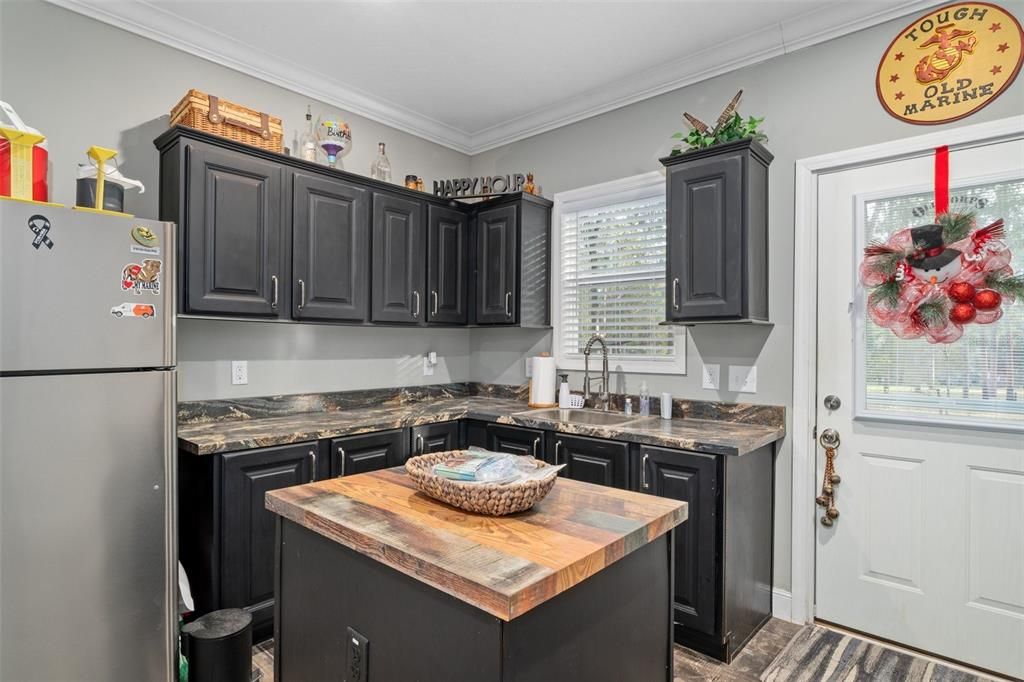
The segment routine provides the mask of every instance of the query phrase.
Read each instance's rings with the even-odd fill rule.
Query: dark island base
[[[587,682],[672,681],[672,531],[512,621],[507,622],[283,518],[278,518],[277,575],[275,618],[275,679],[281,682],[346,678],[347,628],[352,628],[368,640],[368,682],[540,682],[581,680]]]

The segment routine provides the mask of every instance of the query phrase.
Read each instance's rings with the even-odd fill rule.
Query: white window
[[[685,330],[659,324],[665,320],[666,215],[665,178],[658,171],[625,179],[556,194],[555,199],[555,285],[553,295],[555,356],[560,368],[583,369],[583,349],[591,335],[600,334],[607,344],[613,369],[635,372],[685,374]]]

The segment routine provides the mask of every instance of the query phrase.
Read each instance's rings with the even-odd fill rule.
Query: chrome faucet
[[[601,377],[601,391],[597,398],[601,401],[603,411],[608,411],[610,399],[609,390],[609,375],[608,352],[607,346],[604,340],[601,336],[595,334],[590,337],[585,346],[583,351],[585,368],[584,381],[584,396],[585,402],[591,402],[591,378],[589,374],[589,359],[593,345],[598,342],[602,349],[603,359]],[[593,403],[589,406],[594,407]]]

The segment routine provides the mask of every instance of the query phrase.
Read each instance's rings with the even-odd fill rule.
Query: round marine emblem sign
[[[1024,33],[1018,20],[1006,10],[989,3],[971,2],[945,6],[920,17],[904,29],[892,42],[880,61],[876,77],[876,89],[880,102],[891,115],[909,123],[928,125],[949,122],[965,117],[987,105],[1010,87],[1021,68]]]

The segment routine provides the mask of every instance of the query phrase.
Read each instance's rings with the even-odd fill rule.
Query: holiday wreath
[[[861,283],[869,289],[866,308],[872,321],[903,339],[925,338],[929,343],[953,343],[962,336],[966,324],[991,324],[1001,318],[1003,305],[1024,297],[1024,276],[1015,275],[1011,266],[1012,253],[1003,241],[1004,227],[1002,219],[977,229],[974,214],[954,214],[946,212],[939,215],[934,224],[902,229],[892,234],[886,242],[873,242],[865,248],[860,274]]]

